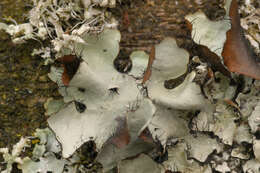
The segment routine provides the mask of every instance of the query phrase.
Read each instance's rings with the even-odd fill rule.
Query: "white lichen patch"
[[[222,146],[215,140],[217,139],[213,139],[206,135],[203,135],[199,134],[199,135],[195,137],[191,136],[187,136],[185,139],[185,141],[187,144],[187,148],[188,156],[191,158],[193,158],[201,162],[205,162],[209,155],[214,151],[216,151],[218,154],[221,150],[222,152]]]
[[[252,84],[251,83],[249,92],[245,93],[239,93],[236,99],[236,100],[238,104],[243,117],[247,118],[251,115],[255,108],[257,112],[257,106],[260,101],[259,92],[260,87],[258,86],[257,85],[257,81],[254,81],[256,82]],[[255,121],[256,122],[252,122],[252,118],[249,123],[249,124],[253,125],[253,124],[257,123],[257,117],[255,117],[253,121]],[[254,126],[253,129],[251,130],[256,130]]]
[[[118,166],[118,172],[123,173],[134,173],[132,172],[141,173],[163,173],[164,171],[164,170],[160,165],[155,162],[148,156],[144,154],[141,154],[136,158],[125,160],[119,163]]]
[[[12,171],[12,166],[14,163],[21,164],[23,163],[23,160],[20,155],[25,147],[28,147],[28,143],[27,145],[28,140],[29,139],[25,138],[22,137],[18,143],[14,145],[12,150],[11,153],[10,153],[8,148],[0,148],[0,153],[3,154],[4,163],[6,163],[6,169],[0,172],[3,173],[11,173]]]
[[[7,25],[2,23],[0,23],[0,30],[2,29],[10,35],[12,36],[13,42],[18,44],[23,43],[27,40],[30,39],[34,39],[33,28],[30,23],[26,23],[18,25],[16,24]]]
[[[182,75],[187,71],[187,67],[189,60],[189,55],[187,51],[183,49],[179,48],[174,38],[165,38],[161,43],[155,46],[155,59],[153,63],[153,68],[152,72],[154,77],[153,76],[151,80],[155,78],[156,77],[158,77],[157,81],[153,81],[158,83],[162,81],[176,78]]]
[[[64,103],[63,99],[56,99],[56,100],[52,98],[49,98],[44,105],[45,109],[46,110],[45,115],[51,115],[58,112],[62,107],[63,109]]]
[[[85,8],[89,7],[91,3],[91,2],[97,5],[100,5],[101,7],[106,6],[111,7],[109,8],[115,7],[116,3],[116,0],[81,0],[84,5]]]
[[[77,153],[70,158],[69,159],[65,159],[61,157],[56,157],[61,155],[61,147],[55,136],[55,134],[48,128],[44,128],[46,129],[36,129],[36,133],[35,131],[34,136],[40,139],[40,141],[36,143],[35,147],[33,149],[33,155],[31,158],[27,157],[23,158],[23,163],[19,165],[19,169],[21,169],[23,173],[27,173],[42,172],[72,173],[76,171],[78,166],[76,165],[79,161],[79,157]],[[36,140],[38,139],[33,138],[32,137],[31,141]]]
[[[248,161],[243,165],[243,171],[245,172],[247,172],[250,173],[248,172],[253,173],[258,173],[260,168],[260,162],[257,161],[253,159]]]
[[[236,85],[230,85],[231,82],[229,78],[218,72],[215,73],[215,77],[218,81],[219,82],[213,81],[215,80],[209,81],[206,85],[205,84],[204,91],[207,97],[211,100],[218,99],[222,99],[231,100],[235,95],[237,87]]]
[[[149,95],[153,101],[157,104],[164,105],[167,107],[170,107],[175,109],[188,110],[194,110],[199,109],[204,110],[204,109],[208,111],[212,109],[212,106],[211,106],[209,101],[205,99],[203,95],[201,93],[200,87],[192,81],[194,80],[195,74],[194,72],[190,73],[185,79],[183,83],[175,88],[173,89],[166,89],[164,86],[164,81],[159,82],[156,77],[156,75],[154,75],[155,71],[153,71],[153,74],[151,79],[151,83],[148,84],[148,91]],[[160,72],[161,71],[158,71],[158,76]]]
[[[227,162],[223,162],[222,164],[218,164],[214,169],[219,172],[223,173],[230,172],[231,171],[227,164]]]
[[[233,147],[231,154],[232,157],[234,157],[246,160],[250,158],[250,156],[245,147],[239,146],[234,148]]]
[[[116,0],[91,1],[69,0],[60,1],[44,0],[33,0],[33,6],[29,13],[29,23],[18,24],[14,21],[15,24],[7,25],[3,23],[0,23],[0,29],[4,30],[12,36],[12,41],[15,43],[23,43],[30,39],[34,39],[40,42],[43,40],[50,39],[53,47],[51,51],[55,53],[58,58],[60,54],[64,48],[74,49],[73,44],[76,43],[87,43],[80,37],[86,33],[98,33],[102,32],[106,28],[117,28],[118,23],[104,8],[108,7],[110,8],[114,8],[116,4]],[[46,54],[39,54],[48,61],[52,60],[49,58],[46,59]]]
[[[260,140],[254,139],[253,142],[253,148],[255,159],[260,162]]]
[[[47,65],[53,63],[54,61],[51,57],[51,48],[49,47],[43,47],[39,49],[34,49],[31,55],[33,56],[38,55],[40,55],[44,60],[44,65]]]
[[[173,140],[173,139],[177,140],[182,139],[189,134],[188,125],[188,124],[185,120],[180,118],[185,114],[185,112],[176,110],[171,110],[163,108],[164,107],[157,106],[157,111],[156,109],[155,115],[151,121],[151,122],[148,127],[153,137],[153,139],[155,139],[159,140],[162,145],[162,146],[166,147],[167,142],[169,139]]]
[[[224,151],[220,154],[222,155],[214,155],[212,156],[212,160],[210,162],[211,166],[213,170],[218,171],[222,173],[224,173],[232,170],[232,167],[231,169],[229,164],[228,166],[229,162],[230,157],[231,159],[230,153]]]
[[[150,99],[144,98],[143,100],[135,101],[137,102],[133,104],[135,105],[129,105],[128,109],[135,109],[137,110],[129,111],[127,113],[128,127],[132,141],[137,140],[137,139],[140,135],[144,129],[144,128],[149,126],[147,125],[152,123],[152,119],[154,115],[155,113],[156,115],[157,106],[156,108]],[[136,109],[136,107],[137,106],[140,108]]]
[[[17,168],[21,170],[24,173],[33,173],[38,172],[45,173],[49,172],[62,173],[66,173],[65,168],[64,170],[65,165],[68,170],[76,170],[77,165],[75,165],[80,159],[73,159],[78,157],[75,155],[69,159],[57,158],[60,154],[61,149],[59,144],[51,130],[47,128],[43,129],[36,129],[34,136],[26,138],[22,138],[18,143],[14,145],[11,154],[9,152],[7,148],[1,148],[0,151],[3,154],[4,162],[7,165],[5,170],[0,169],[1,173],[10,173],[14,171],[12,167],[13,167],[15,162],[17,164]],[[25,148],[32,148],[32,157],[25,156],[21,156],[26,154]],[[33,148],[27,143],[35,143],[35,146]],[[69,173],[74,173],[70,171]]]
[[[149,99],[144,99],[143,101],[138,103],[138,104],[140,108],[135,111],[130,111],[126,113],[129,134],[131,139],[130,138],[129,144],[122,148],[118,148],[115,144],[108,143],[103,147],[98,156],[97,159],[98,162],[102,163],[103,167],[103,170],[106,171],[111,169],[117,165],[122,159],[124,159],[135,156],[140,153],[149,151],[150,150],[154,147],[155,147],[153,143],[146,142],[139,138],[140,133],[141,133],[150,121],[155,111],[155,108],[152,103]],[[148,104],[149,106],[144,106]]]
[[[196,56],[189,63],[189,55],[187,51],[178,47],[175,39],[167,37],[150,52],[150,57],[144,51],[136,51],[131,54],[129,62],[126,66],[119,64],[115,60],[122,60],[118,56],[120,49],[119,44],[121,37],[119,31],[115,29],[118,23],[105,8],[115,8],[116,0],[66,0],[62,1],[48,0],[34,0],[32,9],[29,15],[29,23],[23,24],[7,25],[0,22],[0,29],[4,30],[11,35],[14,42],[19,43],[31,39],[36,39],[41,42],[50,37],[51,46],[34,50],[33,55],[41,55],[47,64],[55,62],[49,74],[50,79],[57,83],[59,87],[59,91],[63,98],[59,100],[49,99],[45,105],[46,115],[50,116],[48,122],[51,129],[37,129],[34,135],[29,138],[22,138],[10,153],[7,148],[1,148],[0,152],[3,156],[6,170],[0,169],[1,173],[11,173],[13,164],[26,173],[43,172],[67,173],[86,172],[81,159],[82,145],[90,141],[95,143],[95,149],[98,153],[96,160],[103,165],[103,172],[107,172],[117,166],[118,172],[126,173],[131,172],[142,173],[151,172],[156,173],[177,172],[191,173],[236,172],[243,171],[249,173],[258,173],[260,166],[260,143],[258,137],[260,123],[259,119],[260,107],[260,82],[246,77],[232,75],[227,77],[218,72],[212,72],[214,64],[203,63]],[[226,33],[230,28],[229,7],[232,0],[226,0],[224,7],[227,13],[223,20],[211,21],[200,11],[185,17],[192,25],[192,37],[195,43],[209,47],[211,51],[220,56],[226,39]],[[245,8],[246,13],[254,13],[242,20],[242,26],[248,29],[247,37],[254,41],[255,47],[259,47],[258,34],[251,34],[249,22],[259,29],[259,22],[255,18],[259,12],[252,8]],[[22,157],[24,148],[30,139],[33,144],[32,157]],[[119,65],[124,68],[123,72],[116,71]],[[252,1],[247,0],[245,4],[249,7]],[[74,60],[66,60],[66,56]],[[86,166],[91,167],[92,163]]]
[[[191,158],[189,161],[186,153],[187,147],[185,143],[179,143],[174,147],[172,147],[168,149],[168,160],[164,162],[163,163],[164,168],[167,170],[174,172],[196,173],[210,173],[212,172],[210,167],[206,166],[203,167],[193,160]]]
[[[31,160],[31,159],[27,157],[23,159],[23,163],[20,168],[22,169],[23,173],[27,173],[44,172],[42,173],[50,172],[61,173],[63,172],[64,166],[66,161],[65,160],[61,160],[57,159],[53,153],[47,153],[45,156],[40,158],[38,162],[35,162]]]
[[[84,61],[81,64],[79,68],[77,73],[70,82],[70,87],[77,87],[88,88],[92,90],[96,90],[94,94],[99,94],[94,96],[94,97],[101,96],[106,92],[107,94],[108,89],[115,88],[119,87],[117,85],[122,85],[122,81],[128,82],[126,80],[135,81],[131,78],[127,79],[123,79],[125,76],[117,72],[114,67],[113,62],[119,52],[119,48],[120,34],[117,30],[113,30],[107,29],[99,35],[95,36],[96,35],[88,35],[84,36],[84,40],[88,40],[88,45],[76,45],[76,54],[81,56]],[[93,96],[89,95],[91,92],[87,94],[89,98]],[[91,88],[91,86],[95,86],[98,88]]]
[[[56,139],[55,135],[54,134],[49,128],[44,128],[46,129],[36,129],[35,134],[34,132],[34,136],[40,139],[40,143],[38,144],[43,145],[44,145],[44,146],[48,152],[49,151],[54,153],[58,153],[62,150],[61,149],[60,145]]]
[[[132,60],[132,64],[133,68],[132,69],[129,73],[129,75],[132,75],[139,79],[143,78],[144,74],[145,71],[148,64],[149,56],[150,55],[148,55],[143,51],[135,51],[131,53],[130,58]]]
[[[241,124],[236,130],[235,136],[234,137],[234,141],[239,144],[241,144],[243,142],[252,143],[253,136],[252,135],[250,132],[250,130],[249,126],[245,124]]]
[[[226,40],[226,33],[231,27],[231,25],[228,20],[213,21],[209,20],[205,14],[201,11],[199,11],[195,13],[190,15],[185,16],[185,19],[189,21],[192,25],[192,30],[191,34],[193,39],[197,44],[206,46],[213,52],[215,52],[220,58],[223,48],[223,46]]]
[[[192,119],[192,122],[191,129],[195,131],[210,131],[214,125],[213,125],[215,122],[213,115],[213,112],[209,112],[201,111],[197,116]]]
[[[232,145],[235,138],[236,136],[236,141],[240,141],[241,142],[247,140],[246,142],[250,141],[250,136],[249,131],[245,132],[245,128],[244,131],[240,128],[238,130],[238,127],[235,122],[238,118],[238,117],[231,107],[229,107],[225,102],[221,101],[220,101],[216,103],[216,109],[213,114],[213,112],[200,112],[199,115],[192,120],[192,129],[197,131],[208,132],[213,132],[214,134],[215,135],[219,137],[223,143],[228,145]],[[242,130],[243,132],[240,131]]]
[[[114,145],[110,144],[111,145],[105,145],[102,149],[97,158],[97,161],[103,165],[103,169],[105,173],[106,172],[117,166],[117,165],[120,161],[137,155],[140,153],[147,152],[151,150],[151,149],[155,147],[155,145],[150,143],[144,142],[143,140],[139,139],[132,141],[125,147],[120,149]]]
[[[214,125],[212,127],[211,131],[213,131],[215,135],[216,135],[221,139],[224,144],[232,145],[233,144],[233,140],[237,127],[234,121],[237,118],[233,116],[235,115],[226,114],[222,114],[218,116],[217,115]]]
[[[260,12],[259,8],[257,8],[253,5],[254,1],[247,1],[247,3],[243,4],[242,3],[240,7],[239,5],[240,11],[241,15],[242,13],[242,18],[240,19],[241,23],[241,25],[246,31],[245,35],[248,40],[249,40],[251,44],[254,48],[257,53],[259,53],[260,51],[260,23],[258,19],[259,19]]]
[[[46,151],[46,149],[44,145],[42,145],[36,144],[34,148],[32,153],[33,155],[32,159],[36,160],[37,159],[38,159],[43,156],[43,155]]]
[[[149,121],[154,113],[155,109],[152,103],[143,99],[142,93],[140,91],[134,78],[128,75],[117,72],[114,68],[113,62],[119,51],[119,45],[120,35],[118,31],[114,30],[105,30],[103,33],[97,36],[87,36],[83,38],[89,41],[89,45],[78,45],[76,50],[81,51],[83,62],[81,62],[77,72],[70,82],[66,90],[68,96],[86,106],[84,111],[80,112],[78,111],[74,103],[71,103],[66,107],[48,119],[48,122],[50,126],[54,131],[59,141],[62,145],[62,152],[64,157],[69,157],[78,148],[84,143],[90,140],[94,140],[99,150],[109,139],[115,135],[123,128],[127,128],[131,134],[134,130],[137,136],[144,127],[147,126]],[[84,90],[83,92],[79,90],[79,88]],[[138,123],[130,123],[133,121]]]
[[[258,102],[253,111],[251,115],[248,119],[248,122],[253,133],[258,132],[256,131],[260,131],[260,102]]]
[[[148,92],[149,97],[157,104],[162,105],[176,109],[188,110],[197,109],[205,109],[209,110],[212,108],[207,100],[202,96],[201,91],[199,86],[193,82],[195,76],[195,72],[188,74],[184,81],[180,85],[173,89],[169,89],[165,88],[164,84],[166,80],[174,79],[186,73],[189,60],[189,56],[187,52],[183,49],[179,48],[176,43],[175,39],[171,38],[167,38],[159,44],[155,46],[155,59],[152,66],[152,74],[150,79],[147,84]]]

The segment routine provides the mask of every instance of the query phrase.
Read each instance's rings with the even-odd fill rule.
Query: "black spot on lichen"
[[[77,101],[74,101],[75,106],[76,110],[80,113],[83,113],[86,109],[87,108],[85,104],[82,103]]]
[[[114,63],[114,67],[118,72],[123,73],[127,73],[131,70],[132,66],[132,62],[130,58],[128,57],[130,56],[123,51],[120,51],[118,57],[114,60],[113,65]]]

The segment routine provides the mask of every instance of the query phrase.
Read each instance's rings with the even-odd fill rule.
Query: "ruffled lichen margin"
[[[64,97],[63,103],[59,101],[59,106],[55,106],[56,102],[50,102],[46,106],[52,114],[48,120],[49,125],[52,130],[40,130],[34,135],[40,139],[39,143],[34,149],[34,158],[23,158],[19,156],[28,139],[23,137],[10,154],[8,149],[1,149],[8,166],[5,172],[10,172],[13,163],[18,163],[24,172],[29,172],[33,169],[39,171],[56,171],[59,166],[58,172],[72,172],[76,169],[84,169],[76,166],[80,159],[76,152],[86,141],[94,141],[98,152],[97,159],[103,166],[105,172],[118,165],[118,170],[122,172],[133,172],[130,165],[138,165],[137,169],[141,172],[164,172],[168,171],[193,172],[231,171],[233,157],[242,159],[244,172],[259,169],[259,141],[256,134],[259,130],[259,108],[259,82],[245,77],[246,88],[236,96],[237,106],[232,100],[236,94],[237,86],[229,86],[231,79],[217,72],[213,73],[205,63],[200,62],[195,56],[191,61],[200,64],[191,71],[187,69],[190,61],[188,52],[178,47],[174,38],[165,38],[160,44],[156,45],[150,56],[146,56],[144,52],[131,56],[133,62],[132,67],[127,64],[124,72],[128,72],[131,67],[129,74],[118,72],[114,67],[114,61],[119,52],[120,33],[116,29],[112,29],[114,20],[109,24],[101,18],[104,23],[99,26],[88,26],[87,32],[96,27],[97,35],[76,31],[71,33],[63,30],[58,21],[74,17],[81,11],[70,1],[65,1],[64,5],[73,8],[72,12],[60,18],[63,11],[50,1],[35,1],[35,6],[39,8],[46,7],[55,7],[48,11],[40,12],[38,18],[43,20],[42,24],[31,21],[27,24],[15,26],[1,25],[4,29],[14,36],[14,42],[19,43],[31,38],[48,36],[54,38],[52,43],[57,57],[69,55],[79,60],[79,66],[69,79],[68,83],[64,83],[64,76],[68,71],[68,66],[63,59],[63,67],[52,67],[49,77],[60,86],[60,92]],[[92,8],[91,3],[100,6],[113,5],[113,1],[84,1],[84,19],[90,19],[97,15],[102,17],[103,12]],[[153,159],[152,147],[162,146],[162,153],[168,153],[169,159],[158,165]],[[165,80],[181,79],[180,83],[172,89],[165,88]],[[43,55],[47,63],[55,60],[48,57],[50,51],[46,47],[35,52]],[[195,83],[197,77],[210,77],[201,90],[200,84]],[[243,143],[253,145],[254,156],[245,154],[248,148]],[[44,20],[48,20],[52,25],[51,29],[44,27]],[[46,19],[45,14],[52,14],[56,11],[62,13],[57,16],[53,15]],[[149,155],[142,154],[132,160],[123,160],[144,152]],[[53,153],[61,153],[63,157],[58,160]],[[211,156],[211,164],[203,165],[199,164],[207,161]],[[233,147],[231,152],[225,150],[225,145]],[[86,32],[86,26],[81,23],[81,29]],[[210,137],[207,132],[211,132],[216,136]],[[192,135],[189,130],[192,130],[197,135]],[[38,12],[36,7],[31,13]],[[146,165],[152,165],[152,170]],[[38,28],[37,33],[33,28]],[[238,78],[234,74],[233,79]],[[38,158],[40,162],[35,162]]]

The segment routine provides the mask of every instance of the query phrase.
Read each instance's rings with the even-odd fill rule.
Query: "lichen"
[[[49,76],[52,81],[56,82],[63,99],[48,99],[45,105],[50,129],[37,130],[33,137],[31,157],[20,158],[21,147],[14,147],[12,154],[5,148],[0,150],[3,154],[7,167],[6,171],[10,172],[14,162],[24,172],[87,172],[92,164],[85,160],[81,153],[87,143],[92,143],[93,157],[102,164],[104,173],[117,166],[120,172],[131,172],[135,171],[144,172],[200,172],[209,173],[213,171],[225,172],[236,171],[242,167],[244,171],[250,171],[256,172],[259,168],[259,141],[258,136],[259,124],[258,120],[259,108],[259,82],[246,77],[216,72],[212,66],[199,60],[200,57],[190,57],[188,51],[178,47],[176,39],[171,37],[165,38],[152,48],[149,57],[145,52],[137,51],[132,53],[129,59],[124,57],[127,63],[122,63],[122,70],[118,70],[117,65],[122,61],[117,61],[120,48],[119,43],[122,36],[117,29],[110,29],[116,27],[117,23],[104,9],[107,7],[111,8],[115,6],[115,0],[50,1],[35,0],[33,8],[30,12],[30,23],[17,25],[0,25],[4,30],[8,30],[14,42],[18,43],[30,39],[45,40],[49,36],[53,45],[34,50],[34,54],[40,54],[45,60],[45,64],[53,63]],[[197,43],[221,56],[222,46],[226,40],[225,35],[230,26],[229,20],[210,21],[203,12],[198,12],[193,15],[186,16],[193,26],[192,39]],[[224,6],[228,15],[231,0],[227,0]],[[50,56],[55,53],[56,59]],[[203,27],[206,23],[210,27]]]

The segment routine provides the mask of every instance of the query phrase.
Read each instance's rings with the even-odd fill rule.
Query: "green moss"
[[[26,16],[32,5],[32,1],[30,0],[1,0],[0,5],[1,9],[0,16],[0,22],[4,22],[13,23],[12,20],[12,19],[16,21],[18,23],[23,23],[28,20]]]
[[[19,45],[14,45],[11,40],[10,36],[3,31],[0,31],[0,111],[0,147],[10,147],[17,142],[21,136],[31,136],[33,132],[36,128],[44,127],[47,125],[44,113],[45,111],[43,105],[46,100],[50,97],[58,98],[57,85],[50,81],[47,76],[50,67],[43,65],[44,61],[40,58],[31,56],[31,51],[35,48],[40,46],[39,42],[32,40],[25,44]],[[14,19],[18,23],[26,22],[26,16],[29,10],[28,7],[30,0],[2,0],[0,3],[1,10],[0,15],[0,22],[4,22],[11,23],[9,21],[1,19],[6,17]],[[43,81],[39,78],[45,78],[48,80]]]

